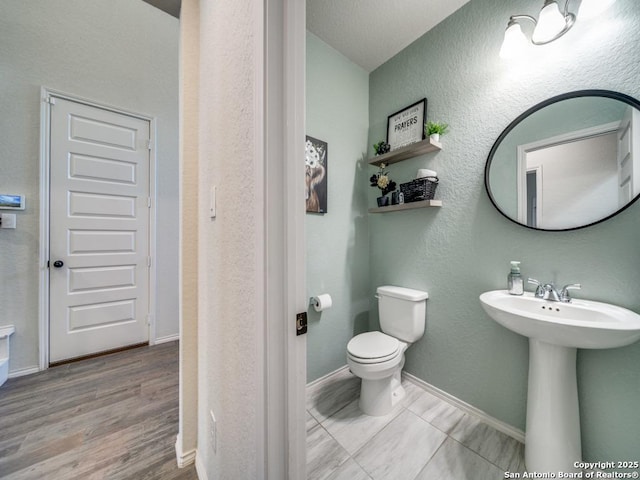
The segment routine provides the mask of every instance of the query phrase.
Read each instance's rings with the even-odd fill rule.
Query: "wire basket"
[[[426,200],[433,200],[437,186],[439,181],[437,177],[424,177],[400,184],[400,190],[404,197],[404,202],[407,203]]]

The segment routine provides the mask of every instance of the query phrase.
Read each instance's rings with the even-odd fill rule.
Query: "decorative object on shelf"
[[[449,127],[447,123],[440,122],[436,122],[428,121],[424,126],[426,135],[433,141],[438,142],[440,141],[440,136],[446,134]]]
[[[373,145],[374,151],[375,151],[375,155],[382,155],[388,153],[390,150],[390,146],[387,142],[383,141],[381,141]]]
[[[438,177],[426,177],[417,179],[404,183],[400,184],[400,189],[404,197],[404,202],[407,203],[426,200],[431,200],[434,198],[436,189],[439,182]]]
[[[389,204],[389,197],[385,196],[381,196],[376,198],[378,207],[382,207],[390,205]]]
[[[545,0],[537,20],[529,15],[512,15],[509,19],[499,57],[507,59],[516,57],[529,45],[529,41],[523,32],[519,21],[526,20],[533,23],[534,27],[530,42],[534,45],[543,45],[553,42],[569,31],[575,23],[577,15],[569,11],[570,0],[565,0],[562,12],[556,0]],[[613,4],[616,0],[582,0],[579,11],[579,15],[581,19],[595,18]]]
[[[377,197],[378,206],[385,206],[389,204],[389,199],[386,195],[390,192],[396,190],[396,182],[391,179],[386,171],[385,172],[386,164],[382,162],[379,167],[379,171],[375,174],[370,177],[370,185],[373,187],[378,187],[381,191],[381,197]]]
[[[427,105],[427,98],[423,99],[389,116],[387,124],[387,142],[390,146],[391,151],[425,139],[423,127],[426,121]]]
[[[415,177],[417,179],[427,177],[437,177],[437,172],[429,169],[419,169]]]
[[[400,203],[399,199],[401,194],[402,193],[396,190],[397,191],[392,192],[391,197],[391,203],[392,205],[396,205]]]
[[[306,212],[311,213],[327,213],[327,197],[328,143],[306,135],[305,154],[305,178],[306,188],[305,192],[306,206]]]

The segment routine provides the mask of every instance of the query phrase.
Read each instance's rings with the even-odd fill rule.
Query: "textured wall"
[[[307,214],[305,223],[307,243],[307,285],[309,297],[328,292],[333,298],[333,307],[320,314],[309,308],[309,332],[307,338],[307,381],[311,381],[344,365],[346,361],[346,343],[357,333],[368,330],[369,287],[368,244],[366,192],[370,173],[364,159],[367,148],[368,116],[368,73],[348,60],[313,34],[307,32],[306,111],[306,131],[308,135],[328,142],[328,214]]]
[[[385,136],[387,115],[423,97],[429,98],[428,119],[447,121],[451,126],[450,134],[443,137],[443,151],[391,166],[392,178],[405,182],[420,167],[434,168],[442,179],[435,198],[442,198],[444,207],[370,216],[371,294],[376,286],[387,283],[428,290],[426,336],[407,351],[407,371],[516,427],[524,428],[528,356],[527,340],[499,326],[483,313],[477,296],[484,291],[505,287],[509,260],[521,260],[524,275],[558,283],[581,282],[584,288],[575,296],[619,304],[640,313],[640,251],[637,238],[640,231],[640,203],[604,223],[580,231],[553,233],[531,231],[507,221],[493,208],[483,187],[483,167],[494,140],[517,115],[545,98],[569,91],[590,88],[612,89],[640,98],[640,4],[635,0],[620,0],[594,23],[578,23],[565,37],[522,58],[521,62],[504,62],[497,57],[509,14],[521,13],[536,15],[540,4],[526,0],[474,0],[370,75],[370,144]],[[589,460],[618,460],[637,457],[640,447],[640,417],[637,406],[640,390],[640,343],[619,349],[578,351],[578,369],[584,457]],[[375,192],[369,192],[369,206],[375,203]]]
[[[255,77],[254,37],[257,2],[253,0],[200,2],[200,83],[199,174],[198,183],[191,186],[199,189],[198,266],[198,426],[198,454],[209,479],[256,479],[257,407],[254,400],[258,397],[256,377],[263,374],[255,349],[257,332],[255,326],[262,292],[256,292],[256,277],[261,274],[257,267],[258,213],[263,204],[254,187],[258,153],[254,151],[256,122]],[[217,418],[217,454],[213,452],[208,430],[210,410]],[[217,185],[217,215],[214,220],[207,216],[211,185]]]
[[[18,213],[17,230],[2,230],[0,237],[0,297],[3,305],[0,324],[14,323],[17,331],[12,338],[11,372],[38,366],[38,293],[40,114],[40,90],[42,86],[156,117],[157,121],[157,261],[156,265],[158,294],[155,308],[158,338],[178,334],[178,234],[176,226],[178,215],[178,20],[141,1],[119,0],[56,0],[21,2],[13,0],[0,0],[0,153],[0,190],[24,193],[27,199],[27,210]]]

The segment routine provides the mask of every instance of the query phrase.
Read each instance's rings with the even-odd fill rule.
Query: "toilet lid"
[[[395,338],[377,331],[360,334],[353,338],[348,342],[347,349],[349,354],[355,357],[366,359],[378,359],[394,355],[398,351],[399,345],[399,341]]]

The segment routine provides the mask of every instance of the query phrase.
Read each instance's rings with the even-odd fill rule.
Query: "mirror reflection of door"
[[[634,166],[634,161],[638,161],[634,158],[634,147],[640,144],[640,133],[638,130],[640,127],[640,112],[628,106],[622,119],[618,130],[617,159],[618,177],[619,181],[618,186],[618,206],[624,206],[640,193],[640,168]]]
[[[541,210],[538,207],[538,201],[541,201],[542,196],[539,191],[539,187],[541,191],[541,168],[535,168],[533,169],[527,170],[526,177],[527,208],[526,209],[526,224],[533,228],[537,228],[538,223],[538,214]]]
[[[556,229],[567,228],[567,220],[572,227],[595,222],[618,208],[618,135],[619,123],[615,122],[537,141],[533,143],[519,146],[519,161],[523,163],[521,170],[524,177],[520,181],[523,192],[518,195],[523,205],[518,209],[521,213],[520,221],[533,228]],[[529,192],[531,181],[536,183],[535,191]],[[529,172],[538,171],[534,178],[530,178]],[[541,194],[541,185],[544,185],[544,195]]]

